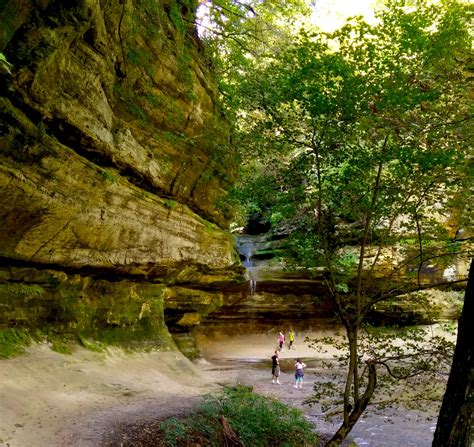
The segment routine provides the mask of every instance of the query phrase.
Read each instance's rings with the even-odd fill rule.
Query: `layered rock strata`
[[[206,290],[244,280],[232,238],[223,229],[230,218],[225,196],[232,179],[232,165],[228,142],[228,124],[216,103],[215,88],[192,23],[197,3],[188,1],[120,0],[80,0],[65,2],[58,0],[8,0],[1,5],[3,29],[0,35],[0,49],[11,65],[1,73],[0,214],[0,326],[50,327],[55,331],[75,332],[106,339],[151,339],[171,346],[164,319],[166,287],[174,284]]]
[[[210,315],[205,315],[198,330],[204,333],[242,333],[286,330],[291,327],[298,330],[314,329],[329,325],[340,324],[335,303],[329,294],[322,270],[294,270],[285,265],[285,261],[289,256],[285,246],[285,238],[273,239],[271,233],[255,235],[240,235],[237,244],[242,262],[247,267],[246,275],[248,283],[246,291],[228,291],[222,296],[223,304]],[[445,320],[457,320],[462,306],[462,293],[464,282],[452,284],[449,290],[428,290],[402,295],[387,301],[382,301],[375,305],[367,318],[367,322],[376,325],[406,325],[429,324]],[[407,263],[404,270],[394,276],[394,268],[401,264],[400,260],[404,252],[404,247],[388,247],[379,253],[380,262],[374,274],[374,279],[368,292],[375,296],[388,285],[394,288],[408,289],[415,284],[418,265]],[[470,261],[467,257],[457,256],[448,266],[441,262],[427,264],[420,272],[420,279],[426,285],[464,278]],[[369,266],[378,252],[375,247],[367,247],[367,262]],[[346,246],[345,251],[357,255],[357,246]]]

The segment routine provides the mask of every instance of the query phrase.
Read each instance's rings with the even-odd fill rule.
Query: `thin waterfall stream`
[[[257,263],[252,258],[255,253],[257,249],[257,243],[261,239],[257,236],[249,235],[242,235],[237,237],[237,249],[239,253],[243,259],[242,264],[246,269],[245,275],[248,281],[249,285],[249,293],[252,295],[256,293],[257,288],[258,272]]]

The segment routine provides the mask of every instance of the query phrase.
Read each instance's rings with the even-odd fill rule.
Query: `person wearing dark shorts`
[[[279,379],[280,373],[279,354],[277,350],[276,350],[274,355],[271,357],[272,361],[272,383],[275,384],[280,384]]]

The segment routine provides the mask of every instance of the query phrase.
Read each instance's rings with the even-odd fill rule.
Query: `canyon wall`
[[[229,124],[216,102],[216,88],[193,24],[196,1],[117,0],[78,0],[66,3],[60,0],[8,0],[1,5],[0,49],[8,60],[1,65],[0,222],[0,327],[39,329],[115,341],[153,340],[157,345],[175,349],[163,319],[166,305],[180,306],[166,297],[179,295],[172,287],[211,290],[244,281],[233,238],[225,231],[230,215],[225,193],[232,183],[233,162],[229,144]],[[220,299],[208,298],[214,302],[209,309],[217,307]]]
[[[73,0],[7,0],[1,3],[0,50],[5,57],[0,62],[0,331],[43,333],[49,339],[66,336],[88,345],[97,341],[163,349],[179,349],[191,356],[197,354],[193,330],[242,332],[304,327],[337,322],[334,305],[329,298],[322,277],[286,270],[269,258],[277,256],[265,246],[257,277],[246,276],[235,249],[235,239],[226,231],[232,212],[226,193],[234,182],[235,160],[229,139],[230,125],[219,106],[212,68],[194,28],[194,14],[198,4],[193,0]],[[393,307],[375,309],[374,321],[415,323],[428,321],[423,310],[398,301]],[[444,276],[444,269],[427,266],[435,271],[425,273],[437,278]],[[456,267],[455,275],[461,274],[464,267]]]

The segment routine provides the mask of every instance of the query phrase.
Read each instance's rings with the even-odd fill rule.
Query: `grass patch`
[[[104,179],[112,183],[116,183],[117,181],[117,177],[107,169],[105,169],[101,171],[101,174]]]
[[[84,348],[94,352],[103,352],[106,350],[106,346],[102,343],[98,341],[87,338],[80,334],[79,333],[78,338],[80,345],[84,347]]]
[[[155,445],[172,446],[181,446],[190,445],[191,441],[200,445],[213,446],[226,445],[226,439],[221,421],[223,416],[234,434],[240,438],[244,446],[254,447],[279,446],[315,446],[319,445],[313,426],[307,421],[300,411],[273,399],[255,394],[249,387],[239,386],[234,388],[226,388],[219,396],[208,396],[193,415],[182,419],[173,418],[166,420],[159,425],[161,436],[160,442]]]
[[[135,330],[128,328],[114,328],[106,330],[97,334],[100,339],[92,338],[81,333],[70,333],[64,334],[45,329],[45,331],[36,330],[24,327],[22,328],[0,328],[0,359],[5,359],[15,357],[25,353],[25,348],[29,346],[34,342],[47,342],[50,349],[55,352],[65,355],[72,355],[78,348],[82,347],[90,351],[100,353],[105,352],[108,346],[112,346],[119,347],[128,352],[150,352],[156,350],[168,350],[172,349],[169,341],[161,337],[157,337],[156,332],[152,327],[143,329],[143,327],[135,339],[131,337],[137,334]]]
[[[163,199],[163,203],[164,207],[171,210],[171,209],[175,208],[178,204],[176,201],[169,199]]]
[[[0,329],[0,358],[9,358],[17,356],[23,354],[26,347],[30,345],[32,341],[32,338],[28,329],[24,328],[7,328],[3,329]]]
[[[77,346],[77,342],[69,337],[65,337],[53,335],[49,334],[47,338],[50,343],[51,350],[65,355],[71,355],[74,351]]]

